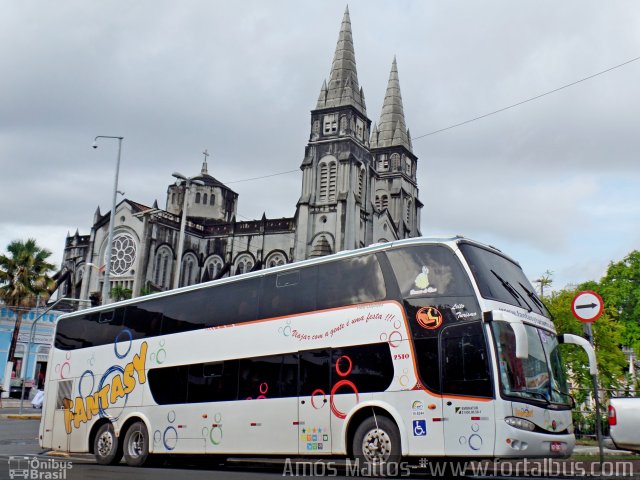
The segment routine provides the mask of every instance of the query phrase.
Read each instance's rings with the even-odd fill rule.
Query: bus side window
[[[161,331],[162,314],[158,305],[153,302],[144,302],[137,305],[126,306],[124,326],[130,330],[132,335],[132,339],[134,340],[151,336],[156,336],[160,335]]]
[[[332,350],[332,356],[331,381],[333,386],[343,379],[353,383],[359,393],[374,392],[380,392],[388,389],[394,377],[394,371],[389,342],[378,343],[336,348]],[[344,389],[338,389],[337,393],[353,393],[348,387]]]
[[[427,389],[436,393],[441,393],[440,383],[438,341],[437,337],[418,339],[414,340],[417,362],[421,380]]]
[[[443,393],[489,397],[494,396],[490,376],[487,349],[482,325],[479,321],[463,324],[455,325],[444,328],[441,335],[442,357],[442,387]]]
[[[319,310],[364,303],[382,301],[386,296],[386,288],[382,272],[376,256],[371,254],[344,259],[318,265],[317,309]]]
[[[239,369],[239,384],[238,399],[257,399],[291,397],[297,396],[298,363],[297,354],[278,355],[241,359]]]
[[[161,405],[174,404],[182,404],[187,402],[189,365],[185,365],[179,366],[151,369],[148,371],[148,378],[150,391],[156,403]]]
[[[473,295],[473,290],[466,274],[463,269],[459,260],[451,249],[443,246],[429,245],[396,248],[385,252],[391,264],[403,297],[416,296],[466,296]]]
[[[226,401],[235,400],[237,397],[238,373],[238,360],[228,360],[223,362],[216,362],[190,365],[189,369],[188,392],[187,399],[189,403]]]
[[[308,267],[300,270],[271,274],[262,278],[262,285],[259,318],[271,318],[313,311],[316,307],[316,267]]]
[[[330,362],[329,349],[321,349],[317,350],[305,351],[299,353],[299,396],[311,396],[318,390],[326,393],[330,392]]]

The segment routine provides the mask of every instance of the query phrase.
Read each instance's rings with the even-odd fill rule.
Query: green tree
[[[615,312],[616,317],[621,323],[623,328],[621,344],[633,348],[637,354],[640,354],[640,251],[633,251],[620,262],[611,262],[605,275],[600,282],[601,291],[606,307]]]
[[[116,286],[111,289],[110,296],[114,301],[119,301],[132,298],[132,290],[125,288],[121,286]]]
[[[626,362],[620,346],[620,342],[624,331],[623,326],[616,320],[615,313],[611,308],[606,308],[604,312],[592,326],[599,372],[599,380],[602,387],[607,389],[618,388]],[[571,304],[574,297],[581,290],[592,290],[602,294],[600,286],[595,282],[588,282],[580,285],[576,290],[561,290],[553,293],[544,300],[553,317],[556,328],[559,333],[568,333],[583,336],[583,324],[574,317],[571,311]],[[588,359],[585,352],[579,347],[572,345],[562,345],[561,350],[564,362],[567,366],[574,384],[581,389],[574,395],[579,404],[583,402],[592,385],[588,367]]]
[[[55,266],[47,261],[52,252],[38,246],[35,239],[29,239],[25,241],[18,240],[12,241],[7,247],[8,255],[0,254],[0,299],[9,307],[34,307],[39,296],[46,301],[51,293],[55,288],[55,283],[48,274]],[[14,355],[20,327],[22,320],[22,314],[18,312],[8,354],[8,361],[15,361]]]

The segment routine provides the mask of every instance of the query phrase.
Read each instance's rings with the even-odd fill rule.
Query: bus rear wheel
[[[142,422],[139,421],[132,424],[128,429],[124,437],[123,448],[124,458],[127,465],[135,467],[140,467],[150,463],[149,444],[149,437],[146,425]]]
[[[110,422],[102,425],[98,430],[94,439],[93,450],[97,463],[105,465],[111,465],[119,463],[123,455],[122,450],[112,424]]]
[[[376,467],[383,472],[388,464],[393,464],[397,467],[401,459],[401,444],[399,431],[394,421],[385,416],[378,415],[365,419],[358,427],[353,438],[353,452],[355,457],[359,462],[372,467]]]

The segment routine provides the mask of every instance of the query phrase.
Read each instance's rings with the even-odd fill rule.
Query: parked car
[[[640,398],[611,398],[608,410],[608,420],[610,428],[610,437],[614,447],[621,449],[635,451],[640,453]]]

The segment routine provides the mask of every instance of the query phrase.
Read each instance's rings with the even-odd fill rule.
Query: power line
[[[627,65],[633,62],[640,60],[640,56],[626,61],[596,73],[535,96],[526,99],[510,105],[482,115],[421,135],[417,136],[411,137],[411,141],[417,140],[446,131],[471,123],[522,105],[576,85],[604,74]],[[238,183],[257,180],[298,172],[300,169],[296,169],[267,175],[232,181],[224,183],[229,184]]]
[[[629,60],[594,74],[557,88],[535,96],[496,110],[450,126],[446,127],[418,136],[410,138],[412,141],[436,134],[470,123],[524,104],[573,86],[627,65],[640,59],[640,57],[636,57]]]
[[[222,183],[228,184],[237,183],[255,180],[267,178],[282,175],[296,172],[301,171],[298,169],[294,169],[296,170],[291,170],[283,172],[276,173],[263,176],[256,177],[245,179],[226,182]]]

